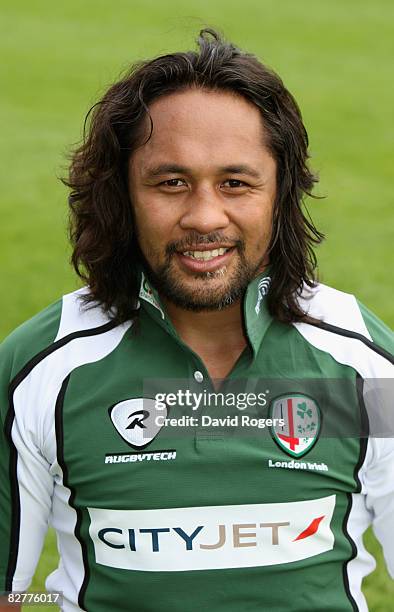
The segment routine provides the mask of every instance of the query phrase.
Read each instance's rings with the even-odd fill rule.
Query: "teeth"
[[[215,250],[207,251],[187,251],[183,252],[183,254],[189,257],[191,257],[198,260],[202,260],[205,261],[210,260],[227,252],[228,248],[220,248]]]

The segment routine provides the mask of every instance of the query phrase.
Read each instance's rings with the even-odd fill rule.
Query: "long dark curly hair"
[[[317,179],[308,167],[308,138],[297,103],[277,75],[252,55],[223,40],[214,30],[204,29],[199,34],[197,51],[173,53],[134,65],[123,78],[110,87],[101,100],[91,108],[85,120],[83,143],[73,153],[68,177],[62,181],[70,188],[70,237],[73,248],[71,261],[77,273],[89,287],[86,302],[98,302],[119,323],[138,316],[137,303],[139,289],[137,269],[140,258],[128,189],[128,164],[131,153],[140,145],[146,118],[150,120],[149,105],[159,97],[190,87],[236,92],[258,107],[268,136],[268,146],[277,164],[277,196],[274,208],[273,232],[269,250],[271,285],[267,298],[268,308],[274,317],[284,323],[308,319],[296,300],[305,284],[311,288],[315,285],[316,258],[312,247],[324,238],[304,211],[303,198],[310,194]]]

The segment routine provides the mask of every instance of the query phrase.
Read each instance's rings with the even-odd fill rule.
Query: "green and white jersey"
[[[220,388],[214,386],[201,359],[179,338],[153,289],[141,282],[139,325],[114,325],[99,307],[83,308],[80,297],[84,290],[69,294],[15,331],[1,346],[0,443],[0,590],[27,590],[38,561],[48,523],[55,528],[61,560],[58,568],[47,578],[46,589],[64,592],[64,610],[163,612],[230,612],[266,610],[304,612],[368,610],[361,589],[362,578],[374,569],[374,560],[363,547],[362,534],[371,522],[383,547],[388,569],[394,576],[394,438],[365,436],[373,418],[390,418],[380,392],[370,381],[386,381],[394,377],[391,332],[351,296],[320,284],[302,304],[321,324],[282,324],[270,318],[265,301],[270,278],[262,275],[250,284],[243,305],[248,346]],[[151,381],[163,392],[164,381],[178,381],[185,395],[162,395],[160,403],[149,390]],[[220,398],[213,408],[206,405],[208,394]],[[187,390],[194,406],[184,403]],[[177,423],[171,430],[170,417]]]

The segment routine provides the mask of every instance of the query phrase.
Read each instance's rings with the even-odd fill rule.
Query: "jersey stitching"
[[[75,536],[79,542],[81,548],[84,570],[84,576],[78,596],[78,605],[82,610],[86,610],[84,603],[84,598],[89,578],[89,570],[87,546],[82,538],[80,533],[82,521],[82,510],[76,507],[74,502],[76,495],[75,488],[70,486],[69,482],[68,469],[64,456],[64,439],[63,412],[64,400],[70,378],[70,373],[63,382],[57,398],[55,408],[55,427],[57,446],[57,459],[63,474],[63,483],[70,491],[69,504],[76,512],[77,518],[74,530]]]
[[[349,562],[356,557],[357,553],[357,548],[355,544],[348,531],[347,526],[348,521],[353,504],[352,493],[347,493],[348,501],[348,507],[344,516],[342,525],[342,529],[345,537],[348,541],[351,547],[351,554],[349,558],[343,564],[342,571],[343,575],[344,587],[346,594],[352,606],[353,612],[358,612],[359,609],[350,591],[348,575],[347,568]]]
[[[369,425],[367,412],[364,401],[363,394],[364,380],[357,372],[356,383],[357,394],[360,410],[360,446],[359,457],[354,469],[354,478],[356,485],[356,489],[355,493],[361,493],[362,485],[359,475],[361,469],[365,461],[368,445]],[[343,563],[343,576],[345,591],[353,607],[354,612],[357,612],[359,609],[350,590],[348,571],[348,565],[352,560],[356,558],[358,552],[357,547],[348,530],[347,526],[353,503],[352,493],[348,493],[348,508],[344,517],[343,524],[343,531],[346,538],[350,543],[352,550],[350,557]]]

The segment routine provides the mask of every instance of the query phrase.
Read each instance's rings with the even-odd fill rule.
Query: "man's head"
[[[267,261],[267,251],[271,236],[273,210],[276,193],[276,164],[270,151],[265,144],[266,137],[260,114],[257,107],[233,92],[211,90],[202,88],[189,88],[161,97],[151,104],[149,110],[153,128],[150,138],[131,155],[129,170],[129,192],[134,214],[136,235],[150,280],[164,297],[180,307],[191,310],[220,309],[240,299],[249,283]]]
[[[298,320],[304,315],[297,306],[296,295],[304,282],[312,283],[315,261],[311,246],[322,237],[302,212],[302,196],[310,193],[315,179],[307,167],[307,135],[296,103],[278,76],[252,56],[219,39],[215,33],[206,30],[200,33],[198,52],[174,53],[136,65],[123,79],[111,87],[94,109],[90,127],[84,142],[74,155],[68,183],[71,188],[71,237],[74,245],[73,262],[77,272],[90,284],[91,298],[116,311],[119,321],[132,316],[138,292],[136,271],[138,264],[143,263],[153,281],[165,297],[186,308],[220,308],[241,297],[248,283],[269,260],[272,282],[268,302],[272,314],[282,320]],[[211,252],[229,248],[224,254]],[[217,261],[205,261],[214,255]]]

